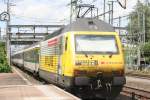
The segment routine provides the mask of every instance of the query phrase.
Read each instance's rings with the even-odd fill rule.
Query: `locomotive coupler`
[[[98,89],[102,88],[102,74],[103,73],[99,72],[97,74],[97,87],[94,89]]]
[[[90,85],[91,89],[98,89],[102,88],[102,83],[100,79],[97,79],[93,80],[93,81]]]
[[[107,92],[111,92],[111,88],[112,84],[111,83],[107,83],[105,84],[106,86]]]
[[[99,80],[101,79],[97,80],[97,87],[98,89],[102,87],[101,80]]]
[[[92,78],[91,83],[90,85],[91,89],[98,89],[102,88],[102,73],[100,72],[98,72],[96,77],[94,78]]]

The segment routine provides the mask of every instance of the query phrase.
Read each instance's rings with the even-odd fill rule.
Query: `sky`
[[[69,22],[70,8],[69,4],[70,0],[10,0],[10,1],[12,5],[10,10],[11,14],[11,24],[48,24],[63,24]],[[123,15],[127,15],[131,12],[132,12],[137,1],[138,0],[127,0],[127,9],[124,9],[119,6],[119,4],[115,3],[114,10],[114,17],[123,16]],[[94,5],[99,8],[99,12],[102,13],[103,13],[103,0],[82,0],[83,3],[89,3]],[[6,11],[6,1],[8,0],[0,0],[0,13],[3,13],[1,12]],[[2,32],[5,31],[5,22],[0,22],[0,27],[2,28]],[[106,11],[108,10],[108,6],[106,5],[107,6]],[[139,0],[142,2],[145,0]],[[108,1],[110,0],[105,0]]]

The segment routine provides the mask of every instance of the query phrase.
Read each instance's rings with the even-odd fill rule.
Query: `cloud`
[[[31,17],[36,18],[47,18],[47,15],[49,15],[51,10],[52,9],[48,7],[48,5],[43,4],[39,4],[34,6],[29,6],[28,8],[23,11],[23,16],[27,16],[33,18]]]
[[[58,22],[64,20],[66,21],[66,19],[69,20],[70,11],[70,7],[66,5],[70,3],[70,0],[13,0],[13,4],[17,5],[11,7],[12,20],[12,24],[25,24],[23,23],[30,24],[36,24],[40,23],[44,24],[54,22]],[[126,15],[133,11],[133,8],[137,1],[138,0],[127,0],[127,9],[122,9],[119,5],[115,3],[114,10],[114,17],[116,17]],[[97,6],[100,10],[100,13],[103,13],[103,0],[98,0],[93,3],[93,4]],[[0,3],[0,12],[1,10],[1,9],[6,8],[6,5]],[[83,2],[88,3],[90,3],[94,1],[92,0],[83,0]],[[108,5],[107,7],[107,12],[108,10]],[[141,0],[142,2],[145,0]],[[109,0],[105,0],[107,1]]]
[[[38,0],[38,3],[37,0],[23,0],[22,2],[16,3],[16,7],[13,7],[12,11],[12,15],[14,15],[14,16],[23,20],[26,20],[26,23],[28,18],[29,22],[34,22],[35,20],[35,22],[39,21],[40,22],[44,22],[45,24],[46,20],[48,22],[54,21],[52,22],[57,22],[66,18],[69,17],[69,10],[67,6],[66,6],[69,1],[70,0],[59,0],[59,2],[57,2],[54,0]]]

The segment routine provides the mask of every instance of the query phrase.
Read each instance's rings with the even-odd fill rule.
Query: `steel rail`
[[[148,91],[141,89],[136,88],[128,86],[124,86],[123,91],[122,89],[122,93],[127,94],[127,95],[132,97],[132,100],[140,99],[149,100],[150,100],[150,91]]]

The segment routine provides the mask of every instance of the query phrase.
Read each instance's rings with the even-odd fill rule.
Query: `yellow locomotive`
[[[39,65],[35,72],[39,74],[40,77],[50,82],[61,86],[67,89],[78,90],[84,94],[86,90],[86,92],[93,96],[98,95],[106,96],[115,97],[119,94],[123,86],[126,82],[124,74],[124,60],[121,42],[119,38],[119,35],[115,32],[113,27],[106,23],[102,21],[96,19],[86,18],[80,18],[71,24],[66,26],[59,30],[47,36],[43,42],[42,40],[39,44],[39,53],[35,53],[39,55]],[[24,55],[22,59],[24,59]]]

